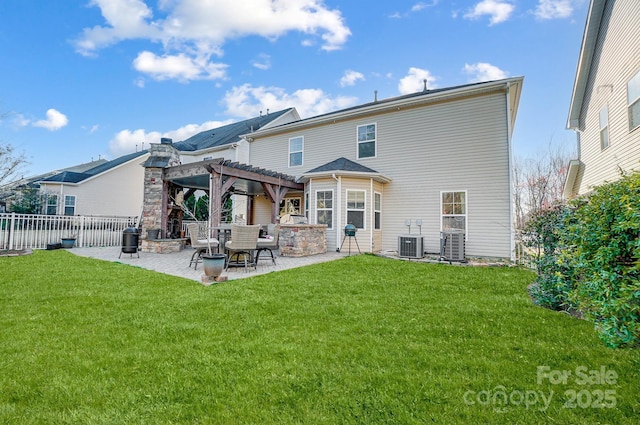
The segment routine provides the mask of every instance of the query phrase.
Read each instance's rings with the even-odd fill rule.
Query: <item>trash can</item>
[[[119,259],[122,253],[134,254],[135,253],[139,256],[138,248],[139,238],[139,232],[137,228],[129,227],[124,229],[122,237],[122,246],[121,251]]]

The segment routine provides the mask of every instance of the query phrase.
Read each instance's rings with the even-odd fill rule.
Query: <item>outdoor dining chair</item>
[[[217,250],[219,243],[217,239],[209,237],[206,223],[191,223],[187,225],[192,248],[195,250],[191,257],[189,267],[193,264],[195,269],[197,269],[197,264],[202,261],[202,254],[208,251],[209,248]]]
[[[249,266],[255,268],[256,264],[254,256],[254,252],[257,248],[260,226],[258,225],[241,225],[233,224],[231,230],[231,240],[225,243],[225,249],[228,253],[226,271],[230,265],[239,266],[243,264],[246,272]]]
[[[270,255],[273,265],[277,265],[275,259],[273,251],[278,249],[280,225],[268,224],[267,236],[272,237],[267,239],[259,239],[257,246],[256,259],[255,257],[256,264],[260,259],[260,254],[268,252]],[[269,259],[266,256],[265,259]]]

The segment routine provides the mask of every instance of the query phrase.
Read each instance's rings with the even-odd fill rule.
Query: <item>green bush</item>
[[[525,238],[527,246],[536,250],[535,259],[535,264],[538,276],[536,282],[529,290],[535,304],[555,310],[575,310],[575,305],[569,297],[569,293],[573,288],[572,280],[568,277],[571,273],[569,265],[562,260],[564,244],[563,237],[565,233],[565,223],[571,212],[569,208],[562,204],[556,204],[549,208],[536,212],[528,221],[525,230]]]
[[[529,246],[539,249],[536,264],[538,275],[536,282],[530,289],[530,294],[536,304],[556,310],[579,310],[587,319],[592,321],[604,342],[611,347],[640,346],[640,172],[624,176],[618,181],[597,187],[586,197],[578,199],[566,205],[559,204],[536,214],[529,220],[525,233]]]
[[[621,180],[599,186],[589,195],[588,199],[576,201],[571,223],[566,227],[567,257],[571,259],[571,265],[577,284],[570,294],[571,299],[576,301],[587,318],[593,321],[603,340],[610,346],[640,346],[640,172],[624,176]]]

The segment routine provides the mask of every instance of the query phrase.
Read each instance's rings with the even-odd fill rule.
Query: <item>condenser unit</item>
[[[398,238],[398,256],[406,258],[422,258],[424,250],[424,240],[423,236],[417,235],[399,235]]]
[[[454,230],[450,231],[445,231],[441,232],[440,249],[440,260],[449,261],[457,261],[461,262],[465,261],[465,233],[462,231],[457,231]]]

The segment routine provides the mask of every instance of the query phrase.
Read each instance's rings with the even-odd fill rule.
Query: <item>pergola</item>
[[[166,228],[168,219],[167,215],[169,194],[169,185],[184,188],[184,200],[197,190],[203,190],[210,194],[210,224],[213,228],[221,225],[222,209],[225,197],[231,194],[239,194],[246,195],[249,200],[248,210],[252,211],[253,196],[265,194],[272,203],[271,214],[271,222],[276,223],[280,203],[289,190],[304,190],[304,184],[297,182],[295,177],[269,170],[223,159],[214,159],[163,168],[163,207],[162,228]],[[251,220],[250,213],[247,220]]]

